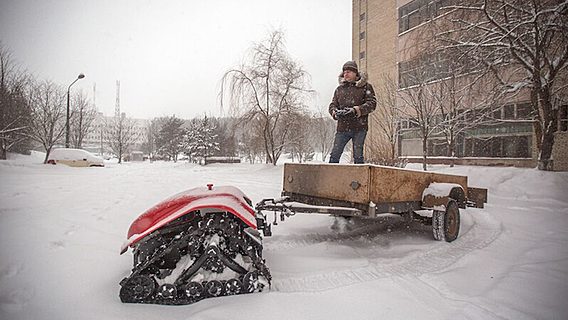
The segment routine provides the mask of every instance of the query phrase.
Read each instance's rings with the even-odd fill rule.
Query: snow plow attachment
[[[206,298],[247,293],[259,292],[270,285],[271,275],[262,258],[262,241],[251,201],[238,188],[227,186],[214,188],[209,184],[207,187],[191,189],[176,195],[158,204],[141,215],[132,224],[128,232],[128,238],[121,250],[121,255],[131,246],[134,256],[134,266],[130,275],[121,281],[120,298],[123,303],[148,303],[177,305],[190,304]]]

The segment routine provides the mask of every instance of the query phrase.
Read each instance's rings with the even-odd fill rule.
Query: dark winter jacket
[[[356,82],[347,82],[340,74],[339,81],[340,85],[336,89],[331,103],[329,106],[329,112],[332,116],[337,110],[352,107],[359,106],[360,115],[347,118],[338,119],[337,128],[337,132],[355,131],[368,130],[368,114],[375,110],[376,106],[376,99],[374,90],[371,84],[367,83],[367,76],[362,72],[359,78]]]

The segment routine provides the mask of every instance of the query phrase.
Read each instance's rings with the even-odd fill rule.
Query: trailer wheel
[[[433,210],[432,222],[433,236],[435,240],[442,241],[452,242],[458,237],[460,226],[460,216],[458,204],[455,200],[449,200],[446,206],[446,211]]]

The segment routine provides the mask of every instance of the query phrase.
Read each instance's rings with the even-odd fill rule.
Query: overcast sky
[[[66,88],[81,72],[87,76],[73,85],[72,91],[81,90],[93,100],[93,88],[96,83],[95,103],[98,109],[106,115],[113,115],[115,104],[116,80],[120,80],[120,110],[135,118],[149,118],[174,114],[185,119],[206,114],[216,116],[221,115],[217,94],[222,75],[226,70],[239,64],[252,44],[266,38],[271,30],[282,29],[285,33],[287,50],[292,57],[301,63],[311,76],[311,84],[317,95],[309,104],[314,108],[328,105],[337,82],[337,76],[343,63],[351,58],[351,0],[244,0],[240,1],[220,0],[195,1],[184,0],[0,0],[0,42],[10,51],[17,62],[40,79],[49,79]]]

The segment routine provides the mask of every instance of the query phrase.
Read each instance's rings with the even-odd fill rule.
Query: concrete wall
[[[566,131],[555,132],[555,142],[553,148],[552,156],[553,160],[553,171],[568,171],[568,132]]]

